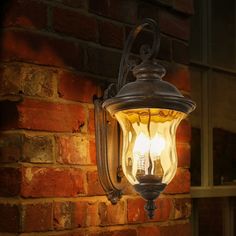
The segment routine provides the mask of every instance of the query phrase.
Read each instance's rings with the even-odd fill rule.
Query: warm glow
[[[133,152],[134,156],[139,156],[141,157],[145,155],[150,153],[151,158],[155,160],[156,159],[158,158],[165,147],[166,145],[165,139],[160,135],[158,134],[156,134],[154,138],[150,140],[148,137],[141,132],[138,136],[136,140],[134,145]]]
[[[155,183],[168,184],[173,178],[177,169],[177,159],[175,137],[176,129],[179,123],[184,116],[184,114],[178,111],[159,109],[132,109],[128,110],[117,112],[116,116],[122,128],[123,135],[122,158],[122,167],[125,175],[130,183],[134,185],[141,183]]]

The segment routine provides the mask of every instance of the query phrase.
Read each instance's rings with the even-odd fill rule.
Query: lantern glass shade
[[[177,169],[176,137],[176,130],[181,120],[185,118],[186,114],[178,111],[165,109],[144,108],[146,109],[131,109],[118,111],[115,115],[122,129],[123,136],[122,153],[122,165],[123,171],[126,177],[131,184],[134,185],[146,183],[161,184],[166,185],[171,181],[175,174]]]

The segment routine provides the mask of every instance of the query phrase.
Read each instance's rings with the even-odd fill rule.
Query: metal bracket
[[[95,109],[95,116],[96,138],[96,149],[98,172],[100,181],[104,190],[107,194],[108,198],[112,203],[112,204],[116,204],[121,197],[122,193],[122,180],[121,176],[119,172],[120,164],[120,157],[119,159],[120,153],[119,126],[117,121],[110,116],[108,112],[105,111],[102,107],[102,100],[97,99],[94,101]]]

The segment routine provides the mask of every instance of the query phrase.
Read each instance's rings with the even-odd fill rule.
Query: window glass
[[[236,88],[236,79],[232,76],[226,75],[222,73],[213,72],[210,82],[211,94],[210,92],[212,119],[213,151],[213,178],[214,185],[236,185],[236,121],[236,98],[235,94]]]

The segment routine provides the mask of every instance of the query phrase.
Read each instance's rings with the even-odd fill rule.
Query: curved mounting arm
[[[159,51],[160,45],[160,33],[159,28],[156,22],[150,18],[146,18],[131,31],[126,41],[123,51],[120,64],[119,71],[117,89],[118,92],[121,88],[121,87],[125,85],[127,76],[130,70],[135,66],[133,62],[129,60],[129,58],[132,46],[139,33],[146,28],[150,27],[153,33],[153,43],[151,48],[149,47],[143,47],[149,45],[142,45],[141,50],[144,50],[140,52],[142,60],[142,63],[148,60],[152,59],[156,57]]]

